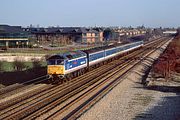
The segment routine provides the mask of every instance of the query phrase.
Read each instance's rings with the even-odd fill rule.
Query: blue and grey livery
[[[136,42],[126,44],[114,45],[113,45],[96,48],[82,51],[79,50],[77,51],[68,52],[63,54],[59,54],[53,55],[47,59],[48,67],[47,66],[48,71],[47,71],[49,76],[58,75],[56,76],[62,77],[66,77],[66,76],[76,72],[76,71],[84,69],[87,69],[92,66],[99,63],[112,58],[121,54],[140,47],[143,46],[143,41],[140,41]]]

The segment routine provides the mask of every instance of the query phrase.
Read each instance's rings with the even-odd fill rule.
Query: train
[[[47,73],[50,79],[51,77],[53,81],[56,81],[65,79],[65,80],[73,78],[74,76],[78,76],[89,70],[91,68],[96,65],[104,62],[115,57],[123,54],[138,48],[142,47],[144,44],[144,42],[142,41],[135,41],[137,42],[133,42],[124,44],[118,44],[110,45],[99,47],[89,49],[85,50],[70,51],[62,54],[58,54],[52,55],[48,58],[47,59]]]

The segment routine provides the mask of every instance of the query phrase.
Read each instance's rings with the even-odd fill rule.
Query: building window
[[[83,33],[83,36],[86,36],[86,33]]]
[[[87,41],[87,39],[85,38],[81,40],[83,41],[81,42],[86,43]]]

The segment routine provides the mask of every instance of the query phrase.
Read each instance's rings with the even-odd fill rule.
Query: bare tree
[[[159,28],[154,29],[154,33],[155,35],[159,35],[162,36],[163,34],[162,28],[161,27]]]
[[[13,62],[13,64],[14,70],[19,71],[21,71],[27,68],[27,67],[24,62],[16,60]]]
[[[40,60],[36,59],[33,59],[33,63],[31,64],[33,64],[33,68],[40,68],[41,67],[41,63]]]
[[[0,72],[4,71],[3,70],[3,61],[0,61]]]
[[[180,36],[180,26],[177,30],[178,35]]]
[[[145,36],[145,40],[148,41],[153,35],[153,34],[151,29],[147,29]]]

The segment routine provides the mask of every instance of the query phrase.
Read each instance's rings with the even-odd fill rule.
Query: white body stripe
[[[137,46],[130,48],[126,50],[124,50],[120,52],[107,56],[93,61],[89,63],[90,66],[100,62],[104,60],[106,60],[115,56],[123,53],[128,51],[139,47],[143,45],[138,45],[140,46]]]
[[[131,50],[137,48],[141,46],[140,44],[139,46],[137,46],[130,48],[126,50],[124,50],[120,52],[110,55],[106,57],[105,56],[105,60],[106,60],[115,56],[123,53]]]
[[[88,56],[83,56],[81,57],[69,60],[67,61],[70,62],[77,59],[86,58]]]
[[[102,61],[106,58],[104,57],[90,62],[89,63],[90,66]]]
[[[83,68],[87,67],[87,63],[82,65],[81,65],[77,67],[67,70],[65,70],[65,74],[67,74],[75,71]]]

